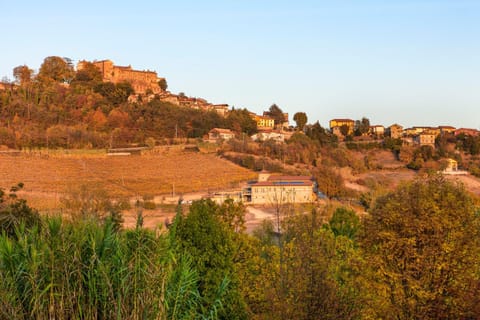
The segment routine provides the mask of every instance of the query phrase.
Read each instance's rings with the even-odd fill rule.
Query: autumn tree
[[[315,140],[319,142],[320,146],[325,146],[334,144],[338,141],[338,137],[336,135],[332,134],[326,129],[322,127],[318,121],[311,125],[307,125],[305,131],[306,135],[313,140]]]
[[[377,199],[369,217],[365,221],[361,243],[366,255],[366,259],[375,271],[371,280],[377,284],[377,297],[385,308],[380,308],[377,317],[384,318],[409,319],[463,319],[474,318],[475,313],[473,309],[478,302],[478,268],[480,264],[479,246],[480,230],[478,211],[472,199],[461,185],[447,181],[442,176],[435,176],[403,185],[393,192]]]
[[[317,158],[318,154],[318,142],[311,139],[303,133],[295,132],[287,142],[288,147],[286,148],[287,156],[291,162],[310,164]]]
[[[85,82],[92,82],[97,83],[102,81],[102,75],[100,70],[94,63],[86,61],[82,61],[82,68],[76,72],[74,81]]]
[[[318,189],[329,197],[340,197],[344,195],[345,191],[344,180],[342,176],[332,168],[328,166],[323,165],[319,165],[315,171],[314,170],[314,175],[318,184]]]
[[[52,81],[62,83],[68,83],[72,80],[74,76],[74,72],[73,67],[66,59],[56,56],[51,56],[46,58],[45,58],[40,68],[37,78],[43,83],[47,83]]]
[[[285,117],[283,112],[281,108],[275,104],[272,104],[269,109],[265,114],[270,117],[274,119],[275,126],[277,126],[282,125],[285,121]]]
[[[25,65],[20,65],[22,66],[18,66],[13,69],[13,75],[15,79],[15,82],[23,86],[27,84],[32,80],[33,74],[33,70],[29,68],[29,67]]]
[[[343,235],[336,236],[328,227],[322,226],[325,212],[318,212],[314,209],[309,213],[290,216],[283,223],[282,231],[285,242],[282,256],[278,245],[263,246],[271,250],[263,252],[265,268],[271,270],[264,281],[264,296],[266,300],[265,307],[260,319],[359,319],[362,311],[362,298],[361,287],[357,281],[357,275],[361,272],[360,253],[355,247],[353,240]]]
[[[293,120],[296,122],[298,130],[303,131],[305,124],[306,126],[307,121],[307,117],[306,113],[302,112],[298,112],[294,114]]]

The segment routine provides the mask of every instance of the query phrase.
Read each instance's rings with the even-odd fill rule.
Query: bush
[[[155,210],[156,208],[156,204],[152,201],[144,201],[142,207],[147,210]]]
[[[3,232],[10,237],[15,237],[16,229],[22,226],[26,228],[30,228],[40,225],[40,217],[38,211],[28,206],[26,200],[17,198],[16,192],[23,188],[23,183],[19,183],[17,186],[13,186],[10,190],[10,192],[7,196],[3,189],[0,189],[0,233]]]

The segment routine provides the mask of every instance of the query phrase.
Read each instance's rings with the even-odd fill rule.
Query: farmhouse
[[[208,134],[208,138],[209,142],[218,142],[223,141],[221,140],[227,141],[235,137],[235,133],[228,129],[216,128],[215,128],[210,130]]]
[[[263,204],[268,205],[292,203],[306,203],[313,202],[316,198],[316,184],[313,178],[309,176],[273,176],[268,173],[260,173],[259,176],[258,181],[251,183],[246,190],[244,190],[244,200],[253,204]]]

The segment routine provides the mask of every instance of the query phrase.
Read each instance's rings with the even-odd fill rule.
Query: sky
[[[236,108],[244,108],[260,113],[275,103],[292,118],[295,112],[306,112],[309,124],[318,121],[326,128],[331,118],[370,119],[370,123],[388,126],[397,122],[405,127],[447,125],[480,129],[480,0],[368,0],[292,1],[276,0],[120,1],[0,0],[1,49],[0,58],[0,77],[13,78],[12,69],[24,64],[37,71],[44,58],[50,56],[68,57],[75,61],[111,59],[117,65],[130,65],[135,69],[156,71],[160,77],[166,77],[170,92],[183,92],[189,96],[205,98],[212,103],[226,103]]]

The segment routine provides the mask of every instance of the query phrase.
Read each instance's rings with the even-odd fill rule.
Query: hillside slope
[[[123,156],[109,157],[104,154],[90,155],[73,155],[65,154],[45,156],[23,154],[16,156],[0,155],[0,187],[6,189],[19,182],[25,183],[24,193],[25,198],[31,201],[34,207],[45,208],[53,208],[60,197],[70,189],[83,185],[89,186],[105,190],[112,197],[131,197],[148,195],[152,196],[172,193],[173,188],[176,194],[200,191],[211,191],[219,189],[231,188],[240,182],[255,178],[254,173],[220,158],[214,154],[187,152],[178,147],[163,147],[158,149],[157,153],[139,156]]]

